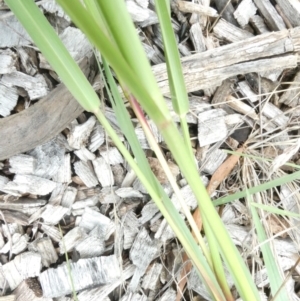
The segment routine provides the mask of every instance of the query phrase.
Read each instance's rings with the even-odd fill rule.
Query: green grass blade
[[[138,76],[127,62],[119,49],[120,45],[116,46],[101,30],[98,25],[89,15],[86,10],[82,10],[82,7],[78,0],[56,0],[71,18],[76,25],[84,32],[89,39],[106,59],[111,66],[112,66],[118,77],[124,84],[135,96],[139,101],[143,102],[143,108],[148,112],[155,112],[155,115],[153,119],[156,123],[162,125],[172,123],[172,119],[158,87],[154,79],[155,87],[150,81],[148,86],[141,85],[141,80],[152,77],[144,74],[148,69],[147,67],[148,61],[146,65],[140,65],[142,75]],[[127,23],[120,22],[120,17],[118,17],[115,24],[123,31],[123,29]],[[117,4],[121,0],[111,1],[104,0],[109,3],[107,5]],[[125,14],[129,18],[130,18],[126,9]],[[114,9],[112,8],[114,16],[116,15]],[[101,8],[102,1],[98,3]],[[105,21],[109,24],[110,19]],[[105,16],[104,11],[102,11],[103,15]],[[175,129],[175,124],[173,128]]]
[[[19,20],[52,67],[57,73],[72,94],[80,103],[83,108],[88,111],[93,111],[97,109],[99,105],[99,101],[97,96],[90,84],[61,41],[47,20],[32,0],[25,1],[21,0],[6,0],[7,4]]]
[[[284,279],[283,275],[281,275],[276,262],[272,251],[269,242],[265,242],[269,239],[268,238],[265,232],[256,210],[253,206],[250,206],[254,224],[256,229],[258,239],[261,244],[261,249],[263,256],[264,262],[267,270],[268,278],[270,282],[270,286],[273,297],[278,291],[281,288],[280,293],[277,294],[276,299],[278,301],[284,301],[289,300],[289,296],[287,292],[285,287],[282,288],[281,287],[282,282],[283,284]]]
[[[167,1],[155,0],[155,5],[157,14],[159,19],[164,45],[164,50],[167,63],[168,71],[168,76],[170,84],[171,91],[171,95],[173,106],[175,111],[179,116],[186,115],[189,109],[189,103],[186,90],[184,78],[179,55],[176,41],[174,33],[171,22]]]
[[[247,194],[251,195],[256,193],[270,189],[274,187],[283,185],[284,184],[295,180],[300,179],[300,171],[297,171],[297,172],[283,176],[279,178],[270,181],[266,183],[261,184],[254,187],[249,188],[247,193],[247,191],[246,190],[235,193],[231,195],[214,200],[213,204],[216,206],[222,205],[227,203],[247,196]]]
[[[286,210],[280,209],[273,206],[263,205],[265,204],[258,204],[253,202],[249,204],[252,206],[260,209],[271,213],[280,215],[284,216],[300,218],[300,214],[294,213],[296,212],[291,212]]]
[[[141,103],[146,111],[162,132],[165,140],[173,154],[175,159],[193,190],[197,198],[199,206],[205,216],[209,217],[208,221],[220,248],[222,256],[234,277],[237,288],[244,300],[258,300],[258,294],[248,270],[245,270],[245,265],[214,208],[208,195],[199,177],[198,172],[192,159],[190,153],[172,120],[162,96],[157,88],[150,90],[143,86],[133,70],[123,57],[123,55],[114,44],[101,30],[97,22],[91,18],[85,8],[77,0],[59,0],[58,2],[65,8],[75,23],[85,32],[87,36],[99,49],[113,67],[118,76]],[[45,19],[37,8],[33,9],[34,2],[19,0],[7,0],[7,2],[27,30],[49,61],[75,97],[80,100],[86,110],[94,112],[111,136],[117,139],[115,134],[99,109],[98,99],[93,90],[79,89],[85,86],[84,80],[88,83],[84,77],[79,81],[74,79],[72,75],[78,75],[79,68],[70,64],[70,70],[63,72],[58,71],[61,65],[65,66],[65,61],[70,58],[64,55],[59,59],[57,64],[51,55],[59,40],[49,44],[48,32],[39,30],[45,26]],[[136,164],[120,141],[113,140],[124,156],[128,160],[144,183],[146,189],[151,188]],[[183,224],[178,225],[173,221],[169,211],[161,197],[155,196],[157,202],[162,201],[161,210],[172,227],[180,229]],[[190,250],[186,251],[194,262],[198,260]],[[185,241],[184,230],[178,239]],[[43,43],[50,47],[48,55]],[[122,27],[124,23],[120,22],[116,26]],[[36,31],[40,32],[40,37],[35,35]]]
[[[186,146],[189,147],[190,154],[192,157],[192,151],[190,142],[190,138],[188,126],[186,120],[186,115],[189,110],[189,102],[186,88],[181,64],[176,41],[174,33],[171,22],[170,13],[170,5],[169,1],[164,1],[156,0],[156,9],[160,24],[163,39],[165,56],[167,65],[168,77],[173,107],[175,112],[179,115],[181,126],[182,131]]]
[[[153,198],[159,208],[167,220],[169,224],[174,226],[172,228],[176,235],[179,239],[192,260],[194,265],[200,270],[200,276],[204,282],[210,279],[208,285],[208,286],[213,285],[213,287],[208,288],[217,297],[217,300],[223,300],[222,294],[219,286],[206,260],[192,237],[190,232],[176,210],[168,197],[154,176],[149,166],[148,162],[136,136],[129,116],[114,80],[105,59],[103,59],[104,69],[112,94],[111,96],[109,89],[107,89],[109,97],[117,117],[120,127],[131,147],[137,161],[137,164],[149,183],[148,187],[150,195],[153,197],[154,195],[161,196],[161,199]],[[165,208],[169,212],[169,216],[166,216]],[[180,238],[183,234],[184,239]],[[195,260],[196,257],[199,260]]]
[[[118,121],[120,128],[124,134],[131,148],[139,166],[149,180],[152,187],[159,193],[161,188],[154,177],[144,153],[137,138],[131,121],[127,110],[120,95],[116,84],[114,80],[106,60],[102,58],[105,74],[110,88],[107,86],[106,81],[104,81],[109,98],[112,105]]]
[[[148,60],[139,38],[136,33],[136,29],[127,11],[127,8],[124,0],[96,0],[99,6],[103,15],[107,21],[109,28],[114,40],[118,46],[119,50],[122,54],[123,57],[134,73],[139,79],[143,86],[153,93],[160,94],[156,81],[154,77]]]
[[[211,227],[205,227],[205,232],[210,249],[212,260],[213,260],[214,270],[219,283],[225,296],[227,301],[234,301],[234,299],[230,290],[226,277],[223,265],[223,263],[220,256],[218,245],[212,232],[210,228]]]

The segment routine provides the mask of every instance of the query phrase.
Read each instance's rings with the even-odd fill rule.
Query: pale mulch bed
[[[1,300],[73,300],[71,296],[70,273],[79,300],[177,300],[181,297],[180,288],[184,289],[184,300],[210,300],[195,271],[191,270],[187,276],[183,273],[183,251],[179,243],[143,187],[94,117],[84,112],[63,85],[56,86],[59,79],[37,49],[31,46],[30,39],[8,11],[3,10],[0,19],[0,96],[0,134],[0,218],[3,222],[0,234],[1,271],[0,276]],[[282,166],[288,160],[298,163],[299,135],[299,111],[297,55],[300,42],[300,8],[286,5],[288,1],[280,0],[275,8],[269,1],[243,1],[229,4],[220,19],[223,1],[216,1],[217,8],[183,1],[172,1],[173,23],[178,39],[185,79],[190,98],[190,112],[188,116],[195,154],[203,180],[213,198],[221,197],[284,175],[294,169]],[[223,206],[219,212],[229,232],[248,264],[264,299],[268,293],[268,280],[245,200],[240,199]],[[298,267],[294,267],[298,257],[298,220],[294,218],[285,219],[265,212],[262,219],[274,251],[275,258],[283,273],[293,267],[291,275],[286,284],[290,289],[291,298],[297,301],[298,285],[297,279]],[[169,105],[166,66],[163,61],[161,37],[152,1],[127,1],[128,10],[137,26],[155,75]],[[95,69],[96,65],[88,42],[78,29],[72,27],[69,18],[50,0],[39,3],[98,93],[103,96],[103,84]],[[298,183],[296,181],[254,196],[254,201],[299,213]],[[175,204],[177,200],[149,146],[142,130],[137,123],[135,132],[147,154],[152,169]],[[200,224],[196,201],[169,154],[166,152],[185,199]],[[105,108],[106,115],[122,139],[125,139],[108,104]],[[224,149],[234,150],[258,157],[228,156]],[[151,126],[158,142],[164,147],[163,140],[150,120]],[[258,158],[272,159],[264,162]],[[66,252],[70,260],[66,264]]]

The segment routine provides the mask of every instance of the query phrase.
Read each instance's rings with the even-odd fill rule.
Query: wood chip
[[[126,1],[126,6],[129,13],[131,17],[133,22],[142,22],[146,21],[149,17],[149,10],[138,5],[133,1],[129,0]]]
[[[198,4],[191,2],[181,1],[177,0],[176,3],[180,11],[187,13],[195,13],[212,17],[217,17],[218,15],[217,11],[211,7]]]
[[[84,183],[87,187],[93,187],[98,185],[98,181],[94,172],[94,171],[90,165],[89,162],[79,161],[75,163],[74,164],[74,168],[76,173]]]
[[[11,173],[26,174],[34,174],[37,164],[37,160],[33,157],[28,155],[20,154],[21,155],[12,156],[9,160],[10,167],[9,170]]]
[[[92,160],[96,159],[96,155],[88,150],[88,149],[84,147],[80,149],[75,151],[74,152],[78,158],[82,161],[87,162],[88,160]]]
[[[289,31],[283,31],[261,35],[228,45],[213,49],[187,57],[182,60],[182,67],[187,89],[190,92],[209,87],[220,82],[220,76],[222,80],[235,75],[241,74],[241,66],[243,66],[244,71],[252,69],[255,59],[266,57],[271,57],[278,54],[288,53],[297,49],[297,38],[299,29],[296,28]],[[167,72],[165,64],[162,64],[151,67],[154,73],[163,94],[169,93],[169,88],[167,82]],[[255,68],[255,72],[259,72],[274,69],[278,64],[278,58],[273,61],[268,61],[268,68],[266,64],[262,69],[263,60],[256,61]],[[291,64],[287,61],[280,63],[283,68]],[[212,78],[212,74],[208,71],[214,69],[214,77]],[[236,71],[237,67],[233,65],[241,63],[240,67]],[[287,37],[287,33],[291,34],[291,39]],[[251,64],[245,63],[251,60]],[[280,58],[285,60],[285,57]],[[223,77],[225,71],[226,75]],[[294,68],[292,66],[288,68]],[[231,70],[229,74],[229,69]]]
[[[74,228],[70,230],[67,234],[63,236],[59,244],[60,249],[60,253],[61,255],[69,252],[73,250],[76,245],[77,245],[84,240],[87,236],[87,234],[83,228],[79,227],[74,227]]]
[[[33,76],[38,72],[36,52],[31,48],[27,48],[19,47],[17,49],[18,56],[19,55],[21,63],[24,69],[27,74]]]
[[[254,4],[252,0],[242,0],[239,4],[237,8],[234,13],[234,16],[239,24],[242,28],[246,25],[248,24],[250,18],[254,16],[256,12],[257,8]]]
[[[120,188],[115,191],[116,195],[117,195],[122,198],[141,198],[144,196],[137,190],[136,190],[131,187],[122,187],[124,188]]]
[[[259,96],[255,93],[253,91],[249,85],[247,81],[240,81],[239,80],[238,85],[240,89],[240,92],[252,102],[255,102],[259,100]]]
[[[17,60],[17,56],[14,52],[9,49],[5,49],[7,50],[1,50],[0,53],[0,74],[2,74],[11,73],[16,71],[16,67],[15,67]]]
[[[45,209],[41,215],[41,218],[43,218],[44,222],[51,225],[56,225],[69,211],[69,209],[61,206],[55,206],[48,204],[45,207]]]
[[[9,285],[11,290],[14,290],[23,280],[28,278],[33,277],[39,276],[41,268],[41,257],[39,254],[32,252],[26,252],[16,256],[15,259],[7,263],[1,267],[2,272],[5,278]]]
[[[104,215],[91,209],[87,207],[86,206],[85,211],[79,224],[79,228],[80,226],[88,232],[92,231],[94,228],[98,226],[102,228],[102,232],[105,233],[105,239],[106,241],[115,230],[115,226],[114,222]]]
[[[246,104],[242,101],[232,96],[228,96],[226,99],[226,101],[229,107],[230,107],[234,110],[255,120],[258,120],[259,118],[254,109],[255,108],[253,108]]]
[[[83,147],[85,147],[88,141],[90,135],[96,122],[96,118],[95,116],[91,116],[85,123],[78,125],[73,125],[68,135],[68,142],[71,147],[75,149],[80,149]]]
[[[80,209],[87,207],[91,207],[96,205],[97,203],[98,205],[99,197],[98,195],[94,195],[94,196],[78,201],[75,202],[72,206],[72,208],[73,210]]]
[[[202,30],[199,23],[196,23],[192,25],[190,30],[191,38],[193,44],[196,52],[202,52],[206,50],[205,39],[202,33]],[[187,3],[189,2],[184,2]]]
[[[220,141],[226,138],[227,134],[227,128],[225,122],[225,111],[219,109],[216,109],[198,114],[198,137],[199,143],[201,147]]]
[[[124,160],[122,156],[116,147],[112,147],[105,151],[101,151],[100,154],[105,160],[108,164],[113,165],[119,164],[123,164]]]
[[[31,39],[24,28],[16,18],[15,16],[9,16],[9,17],[0,19],[0,32],[5,33],[1,35],[0,40],[0,48],[8,48],[17,46],[21,46],[33,44]]]
[[[280,103],[283,103],[291,107],[295,108],[300,102],[299,89],[298,89],[300,78],[300,72],[297,72],[294,78],[292,83],[286,91],[284,91],[279,100]]]
[[[17,301],[51,301],[43,297],[43,294],[40,286],[37,279],[35,278],[30,278],[21,282],[15,290],[14,292],[16,300]]]
[[[190,186],[188,184],[180,189],[181,196],[182,196],[184,200],[186,205],[192,210],[194,210],[197,206],[197,200],[194,195]],[[177,210],[180,211],[182,209],[178,199],[175,193],[173,193],[171,199],[172,202]]]
[[[290,1],[282,0],[276,0],[277,3],[289,21],[294,27],[299,26],[300,26],[300,5],[298,1],[294,0],[288,0]]]
[[[43,76],[39,74],[33,77],[21,72],[17,71],[16,71],[9,74],[5,74],[1,79],[2,83],[11,86],[15,86],[24,88],[28,93],[30,100],[34,100],[42,97],[48,94],[48,87],[46,82]]]
[[[115,204],[119,202],[120,201],[120,197],[115,194],[115,189],[113,189],[110,187],[105,187],[107,188],[103,188],[101,191],[99,202],[101,202],[101,204],[107,204],[111,203]]]
[[[158,240],[152,240],[148,234],[145,228],[142,228],[136,238],[130,251],[130,258],[135,266],[137,267],[129,285],[129,289],[133,292],[135,291],[138,285],[140,279],[144,274],[151,261],[158,256],[161,244]]]
[[[149,270],[148,270],[143,279],[142,286],[145,289],[149,289],[153,291],[154,291],[157,289],[158,283],[160,279],[160,275],[162,271],[163,267],[162,265],[158,263],[154,263]]]
[[[121,285],[123,284],[123,282],[131,277],[136,269],[134,265],[130,264],[130,265],[125,266],[122,271],[121,276],[110,283],[93,289],[83,291],[78,294],[78,301],[96,301],[101,300],[106,301],[106,297],[115,289]]]
[[[105,133],[103,128],[98,121],[97,121],[91,133],[90,138],[90,142],[88,147],[91,152],[94,152],[104,143],[105,139]]]
[[[80,242],[74,247],[74,251],[75,251],[79,258],[90,258],[99,256],[103,254],[105,250],[105,245],[104,238],[98,237],[93,235],[87,237]]]
[[[71,181],[71,162],[70,164],[71,159],[70,154],[65,154],[62,160],[60,167],[57,171],[52,177],[53,181],[61,183],[70,183]]]
[[[139,219],[140,224],[142,225],[149,221],[151,218],[159,212],[159,210],[156,204],[152,201],[150,201],[144,206],[141,212],[141,217]]]
[[[236,42],[249,38],[253,37],[253,34],[245,30],[239,28],[228,22],[223,19],[220,19],[216,25],[214,26],[213,31],[219,39],[224,39],[229,42]]]
[[[58,256],[50,238],[48,237],[43,237],[38,239],[31,243],[30,248],[39,253],[41,257],[41,262],[43,267],[48,267],[53,264],[57,262],[58,258]]]
[[[11,238],[12,238],[11,241],[9,241],[1,248],[0,253],[1,253],[5,254],[9,252],[12,254],[19,254],[25,250],[26,248],[27,250],[27,243],[29,240],[28,234],[22,235],[18,233],[14,233]]]
[[[61,233],[58,228],[51,225],[42,224],[41,226],[41,230],[45,232],[44,233],[50,236],[54,241],[59,242],[61,241]]]
[[[287,126],[289,119],[289,117],[284,114],[280,109],[271,103],[269,102],[267,102],[263,107],[262,113],[278,126],[283,129]]]
[[[13,180],[14,181],[9,182],[4,186],[3,191],[4,191],[13,195],[17,195],[17,196],[21,194],[28,193],[36,195],[46,195],[50,193],[56,186],[56,183],[47,179],[42,178],[40,177],[29,175],[22,175],[16,174]]]
[[[9,116],[11,111],[14,109],[17,104],[18,96],[17,90],[15,87],[11,87],[6,85],[0,81],[0,95],[1,99],[0,108],[0,115],[4,117]]]
[[[226,158],[227,157],[226,153],[222,150],[221,149],[217,149],[212,151],[206,156],[206,157],[204,162],[201,167],[201,170],[206,173],[212,175],[218,168],[223,162]]]
[[[265,18],[266,22],[271,29],[271,30],[276,31],[286,29],[286,27],[283,20],[269,0],[253,0],[258,9],[263,17]]]
[[[259,35],[260,34],[271,32],[270,31],[267,27],[265,23],[263,18],[262,17],[258,15],[251,16],[250,21],[251,24]]]
[[[114,185],[114,179],[112,171],[109,164],[107,162],[104,158],[99,157],[92,161],[94,168],[94,170],[100,183],[102,187],[109,187]],[[87,186],[90,187],[92,186]]]
[[[58,142],[56,138],[44,144],[38,146],[28,153],[36,159],[37,163],[36,169],[34,171],[34,175],[38,176],[43,178],[50,179],[58,172],[58,170],[64,166],[64,156],[65,150],[62,145],[61,146]]]
[[[42,288],[44,297],[52,298],[64,296],[72,293],[73,290],[68,278],[71,273],[75,291],[78,291],[99,285],[104,285],[112,282],[120,277],[121,273],[119,265],[116,257],[113,254],[112,256],[91,258],[87,259],[81,259],[75,263],[69,262],[71,271],[69,274],[67,265],[63,264],[55,269],[49,269],[40,274],[39,278]]]

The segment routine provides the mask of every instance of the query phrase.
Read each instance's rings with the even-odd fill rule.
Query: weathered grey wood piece
[[[106,284],[111,283],[122,275],[120,269],[116,256],[112,255],[111,256],[90,258],[91,259],[81,259],[75,263],[69,262],[75,291],[78,291],[102,284]],[[43,291],[44,297],[58,297],[67,295],[72,293],[72,287],[70,283],[68,268],[66,262],[64,264],[55,269],[49,269],[40,274],[39,278]]]
[[[158,240],[152,240],[149,235],[146,229],[142,227],[142,229],[137,236],[130,251],[130,258],[137,268],[131,280],[129,288],[133,293],[137,288],[140,279],[143,275],[152,260],[158,256],[161,244]]]
[[[78,294],[78,301],[94,301],[105,300],[105,299],[114,289],[123,284],[123,282],[132,276],[135,270],[136,269],[134,265],[131,264],[124,267],[123,268],[121,276],[117,279],[115,279],[112,283],[92,289],[83,291],[82,292]]]
[[[176,293],[174,289],[170,288],[157,300],[160,301],[175,301],[176,299]]]
[[[238,26],[238,25],[233,15],[234,11],[234,8],[231,2],[231,0],[228,4],[228,0],[217,0],[219,1],[215,1],[215,4],[219,13],[225,20],[236,26]]]
[[[30,100],[35,100],[42,97],[46,96],[48,92],[48,87],[44,77],[40,74],[37,74],[35,77],[31,76],[19,71],[16,71],[11,73],[3,75],[1,82],[9,86],[15,86],[23,88],[27,91]]]
[[[36,104],[19,113],[0,120],[0,136],[5,138],[0,139],[0,160],[2,160],[16,154],[30,150],[36,146],[44,143],[52,138],[62,131],[73,120],[83,111],[83,109],[74,98],[64,85],[61,84]],[[88,59],[84,59],[80,65],[81,65],[85,74],[89,74],[90,70],[90,66]]]
[[[16,256],[15,259],[7,263],[1,267],[1,271],[3,274],[9,285],[12,290],[16,288],[23,280],[31,277],[35,277],[40,274],[41,266],[41,256],[37,253],[31,252],[27,252]]]
[[[43,237],[36,240],[29,245],[29,249],[32,248],[32,249],[40,254],[43,267],[48,267],[52,264],[56,262],[58,260],[58,256],[56,251],[50,238],[48,237]]]
[[[100,227],[104,237],[106,241],[115,230],[115,226],[114,222],[104,215],[93,210],[86,206],[84,214],[82,216],[79,226],[80,227],[84,228],[87,232],[93,231],[94,228],[99,226]]]
[[[294,26],[300,26],[300,5],[299,1],[295,0],[276,0],[279,6],[282,10],[287,18],[291,23]]]
[[[248,24],[249,20],[249,19],[255,15],[257,9],[252,0],[242,0],[239,4],[234,13],[234,16],[241,27],[243,27]]]
[[[1,100],[0,107],[0,115],[4,117],[9,116],[11,111],[13,110],[17,103],[18,98],[19,96],[17,92],[17,88],[13,86],[8,86],[3,84],[1,80],[0,82],[0,96]]]
[[[7,210],[21,211],[25,213],[26,213],[26,210],[30,208],[38,208],[44,206],[46,203],[46,201],[41,199],[19,198],[21,199],[15,199],[11,201],[1,201],[0,204],[0,210],[6,209]]]
[[[9,170],[11,173],[28,174],[34,174],[35,169],[37,164],[36,159],[32,156],[27,155],[23,154],[19,154],[21,155],[12,156],[9,160],[10,167]]]
[[[91,116],[87,121],[82,124],[71,125],[71,128],[69,133],[68,134],[68,142],[71,147],[75,149],[80,149],[83,147],[85,147],[88,141],[90,135],[96,123],[96,119],[95,116]]]
[[[74,247],[82,241],[87,237],[87,234],[83,228],[79,227],[74,227],[74,228],[64,235],[60,243],[59,242],[60,252],[61,255],[66,253],[72,251]]]
[[[260,34],[271,32],[270,31],[267,27],[262,17],[258,15],[254,15],[254,16],[250,18],[250,22],[251,24],[259,35]]]
[[[37,279],[35,278],[30,278],[21,282],[14,292],[16,300],[17,301],[52,301],[52,299],[44,298],[43,299],[43,294]]]
[[[79,161],[74,164],[74,168],[76,173],[80,178],[84,184],[88,187],[93,187],[97,185],[98,185],[98,181],[90,162]]]
[[[15,16],[10,13],[12,12],[7,12],[9,13],[1,14],[0,23],[0,32],[2,33],[0,36],[0,47],[3,48],[8,48],[17,46],[21,46],[28,45],[32,43],[31,39],[24,28],[16,18]]]
[[[8,182],[3,189],[3,191],[13,195],[19,196],[23,193],[29,193],[37,195],[45,195],[49,193],[55,188],[56,184],[56,183],[50,180],[35,176],[29,175],[25,175],[17,174],[16,176],[15,174],[13,181]]]
[[[286,29],[285,23],[284,22],[281,17],[276,10],[269,0],[254,0],[255,5],[259,8],[258,9],[266,20],[266,22],[271,30],[277,31],[280,30]]]
[[[226,78],[239,74],[245,74],[245,71],[253,68],[256,72],[260,72],[273,69],[279,63],[278,68],[290,68],[285,66],[277,60],[281,58],[274,56],[291,53],[297,53],[300,49],[300,27],[297,28],[264,34],[217,48],[213,49],[187,57],[182,58],[182,67],[187,89],[190,92],[209,87],[218,84]],[[169,94],[169,88],[167,84],[167,73],[165,64],[161,64],[153,67],[152,68],[163,94]],[[274,61],[270,61],[258,60],[265,57],[274,58]],[[261,64],[266,64],[263,68]],[[287,63],[288,66],[293,66]]]
[[[134,23],[135,22],[145,22],[150,16],[149,9],[146,7],[142,7],[133,1],[131,0],[127,0],[126,2],[126,6],[129,13]]]
[[[11,238],[11,240],[7,241],[7,243],[1,248],[0,253],[4,253],[3,254],[10,252],[10,256],[12,254],[19,254],[24,251],[27,247],[27,243],[29,239],[29,236],[26,234],[22,235],[19,233],[14,233]]]
[[[211,7],[207,6],[206,6],[192,2],[183,1],[177,0],[176,3],[180,11],[187,13],[195,13],[212,17],[217,17],[218,15],[217,11]]]
[[[17,56],[14,52],[9,49],[5,49],[7,50],[1,50],[0,53],[0,74],[4,74],[9,73],[16,71],[16,67],[15,67],[17,60]]]
[[[198,21],[197,23],[195,23],[191,26],[190,31],[191,39],[194,46],[196,52],[202,52],[206,50],[205,39],[203,35],[201,26],[200,25]]]
[[[143,280],[142,287],[145,289],[149,289],[153,291],[155,291],[157,288],[160,276],[161,273],[163,268],[162,264],[155,262],[151,267],[146,273]]]
[[[223,19],[220,19],[216,25],[214,26],[213,31],[218,38],[223,40],[223,39],[229,42],[238,42],[245,39],[253,37],[253,34],[230,23]]]
[[[225,120],[225,111],[221,109],[215,109],[198,114],[198,139],[200,147],[202,147],[222,140],[226,138],[228,131]]]
[[[44,222],[51,225],[56,225],[63,217],[65,215],[69,212],[69,209],[61,206],[55,206],[48,204],[44,207],[45,209],[41,215],[41,218],[43,218]]]
[[[283,92],[283,93],[280,97],[279,102],[295,108],[299,103],[300,102],[299,91],[300,72],[297,72],[294,78],[292,83],[287,90]]]
[[[74,250],[76,254],[78,254],[79,259],[80,258],[88,258],[97,257],[103,254],[105,250],[105,245],[104,238],[98,237],[94,235],[90,235],[83,240],[74,247]]]

